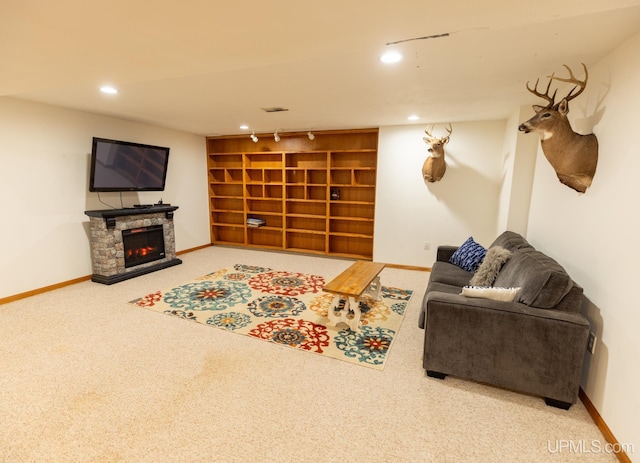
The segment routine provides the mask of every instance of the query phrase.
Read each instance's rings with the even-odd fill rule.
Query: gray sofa
[[[448,262],[457,247],[439,246],[437,253],[437,260],[433,265],[428,287],[424,296],[419,326],[425,330],[423,364],[428,376],[443,379],[448,375],[463,378],[543,397],[548,405],[568,409],[577,399],[589,329],[589,321],[580,313],[583,299],[583,291],[557,262],[536,249],[517,233],[506,231],[497,238],[488,249],[497,246],[510,250],[512,256],[502,265],[493,284],[494,287],[519,287],[520,291],[512,302],[464,296],[460,294],[463,287],[468,284],[474,274]]]

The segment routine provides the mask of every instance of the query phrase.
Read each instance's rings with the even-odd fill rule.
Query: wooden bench
[[[329,324],[335,326],[341,322],[346,323],[352,331],[357,331],[360,327],[361,312],[358,304],[364,293],[370,295],[374,301],[378,299],[381,286],[379,274],[384,268],[386,264],[364,261],[358,261],[324,286],[323,291],[335,294],[332,304],[328,312]],[[344,305],[340,304],[344,298]]]

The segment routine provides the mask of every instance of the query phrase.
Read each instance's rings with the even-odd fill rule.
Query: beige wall
[[[518,131],[518,125],[530,117],[531,107],[517,109],[506,122],[504,155],[501,174],[498,226],[498,231],[511,230],[526,236],[529,213],[530,201],[534,175],[537,149],[539,144],[537,137],[524,134]]]
[[[178,251],[209,243],[207,200],[205,143],[202,137],[121,120],[8,98],[0,98],[0,195],[2,199],[0,237],[3,248],[0,266],[0,298],[89,275],[91,271],[88,232],[88,218],[83,211],[91,209],[109,209],[100,203],[97,194],[88,192],[88,166],[93,136],[167,146],[171,148],[166,190],[162,192],[128,193],[123,195],[124,206],[131,206],[135,203],[153,203],[162,198],[164,202],[180,206],[175,215],[176,247]],[[99,196],[110,205],[120,208],[120,196],[116,193],[104,193]]]
[[[376,211],[374,237],[374,259],[383,262],[428,267],[434,262],[437,245],[445,244],[460,244],[471,235],[480,243],[487,246],[495,239],[501,176],[503,144],[505,121],[453,122],[451,140],[445,147],[447,170],[441,181],[425,184],[421,172],[423,163],[428,154],[426,145],[423,140],[425,127],[421,125],[386,127],[380,128],[379,137],[378,176],[376,191]],[[433,133],[437,136],[446,134],[443,125],[436,125]],[[424,242],[429,242],[432,248],[428,251],[424,250]]]
[[[640,248],[638,244],[640,225],[638,181],[637,176],[640,171],[640,146],[637,140],[640,117],[640,38],[639,34],[612,52],[606,59],[589,69],[590,76],[586,92],[571,103],[569,115],[575,129],[588,133],[591,125],[599,141],[599,161],[592,186],[582,195],[560,184],[541,151],[538,152],[527,236],[534,245],[556,257],[582,287],[588,300],[584,310],[599,338],[595,355],[586,354],[582,386],[620,443],[634,443],[637,455],[628,455],[635,461],[640,450],[640,336],[640,306],[636,292],[640,278]]]

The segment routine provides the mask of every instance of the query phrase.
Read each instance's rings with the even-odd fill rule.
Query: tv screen
[[[89,191],[95,192],[118,191],[164,191],[166,175],[170,148],[93,137],[90,170],[90,178]]]

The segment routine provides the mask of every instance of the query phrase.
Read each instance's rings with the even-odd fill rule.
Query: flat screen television
[[[164,191],[165,185],[169,154],[170,148],[130,142],[93,137],[90,168],[90,176],[89,191],[94,192],[149,191]]]

